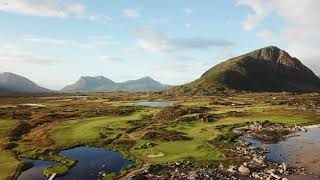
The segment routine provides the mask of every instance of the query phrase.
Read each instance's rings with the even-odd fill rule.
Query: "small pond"
[[[273,161],[281,163],[281,162],[285,162],[292,166],[300,167],[304,167],[316,174],[320,176],[320,129],[317,125],[315,126],[310,126],[306,127],[307,132],[301,132],[295,133],[293,137],[290,137],[285,140],[278,143],[272,144],[266,144],[259,141],[255,139],[250,138],[246,138],[247,141],[258,147],[265,147],[270,149],[270,153],[266,153],[266,157]]]
[[[137,102],[134,104],[138,105],[152,107],[167,107],[174,106],[174,104],[170,102]]]
[[[34,166],[31,168],[25,171],[23,171],[17,179],[18,180],[46,180],[49,179],[45,177],[42,172],[45,168],[58,164],[57,162],[51,161],[34,160],[30,159],[23,159],[24,162],[29,162],[33,163]]]
[[[27,103],[25,104],[20,104],[17,106],[24,107],[36,107],[37,108],[46,107],[46,105],[33,103]]]
[[[121,169],[126,167],[135,162],[129,160],[125,160],[121,153],[107,150],[103,148],[85,147],[77,147],[77,148],[61,151],[59,154],[74,160],[77,160],[77,164],[73,167],[67,175],[54,178],[60,180],[67,180],[71,179],[84,180],[94,180],[98,179],[99,172],[105,172],[110,173],[114,172],[118,173]],[[42,174],[43,169],[50,166],[55,164],[49,164],[56,162],[35,160],[30,160],[35,166],[32,168],[23,172],[18,179],[21,180],[37,179],[41,180],[42,178],[46,179]],[[28,177],[39,177],[41,174],[41,178],[30,178]]]

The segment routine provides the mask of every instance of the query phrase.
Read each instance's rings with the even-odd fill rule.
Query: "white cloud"
[[[225,39],[209,38],[193,37],[195,38],[173,38],[169,37],[165,34],[155,30],[155,29],[148,27],[143,27],[132,30],[132,34],[137,38],[135,44],[134,49],[141,49],[156,54],[169,53],[181,50],[198,50],[207,49],[211,47],[229,47],[234,45],[234,43]]]
[[[183,25],[187,28],[191,28],[192,26],[192,24],[190,23],[186,23]]]
[[[16,65],[20,65],[25,63],[30,64],[35,64],[42,65],[53,64],[58,62],[62,60],[61,59],[53,57],[49,57],[33,55],[33,54],[19,50],[17,47],[9,45],[2,45],[4,46],[0,46],[1,49],[0,54],[0,63],[2,66],[6,66],[14,64]]]
[[[281,18],[284,22],[284,27],[279,27],[281,32],[279,39],[282,40],[288,44],[287,50],[294,56],[298,58],[304,63],[308,65],[320,74],[319,68],[315,68],[319,63],[320,55],[319,51],[320,47],[320,13],[319,9],[320,5],[320,0],[280,0],[271,0],[267,1],[259,0],[239,0],[237,4],[246,5],[254,11],[254,14],[248,14],[251,16],[258,17],[259,21],[257,21],[251,26],[250,30],[255,30],[256,27],[261,26],[263,22],[266,18],[274,13]],[[257,33],[263,38],[272,35],[269,33]]]
[[[139,10],[137,9],[125,9],[124,8],[123,13],[127,18],[133,19],[137,19],[141,17],[141,14]]]
[[[119,57],[105,56],[104,54],[103,56],[99,56],[96,58],[100,61],[109,61],[118,62],[123,61],[123,59]]]
[[[112,18],[108,16],[99,14],[91,14],[86,11],[86,7],[84,5],[72,0],[66,0],[62,1],[58,0],[0,0],[0,11],[31,16],[51,17],[64,18],[72,17],[73,18],[95,21],[99,22],[104,23],[108,22],[112,20]]]
[[[274,10],[273,1],[273,0],[266,1],[264,0],[238,0],[238,5],[242,5],[249,6],[252,10],[254,12],[253,14],[249,14],[246,19],[243,23],[243,28],[246,30],[250,31],[257,27],[264,19],[268,14]]]
[[[176,85],[183,84],[187,83],[198,78],[207,70],[214,65],[215,62],[207,59],[204,59],[186,56],[174,56],[170,55],[172,56],[167,56],[160,61],[156,63],[151,67],[153,72],[157,72],[152,76],[162,80],[167,83]]]
[[[49,37],[30,36],[26,36],[23,40],[26,42],[41,44],[59,45],[63,45],[75,47],[80,48],[92,49],[104,46],[112,45],[117,43],[109,36],[101,36],[91,37],[84,41],[79,41],[62,39]]]
[[[269,44],[273,44],[277,41],[277,37],[275,37],[275,36],[270,30],[266,29],[261,29],[263,30],[258,30],[256,34],[258,38],[259,37],[263,39]]]
[[[150,22],[155,24],[162,23],[168,23],[169,21],[169,19],[168,18],[156,16],[157,17],[154,17],[150,18]]]
[[[110,16],[97,14],[93,14],[87,15],[89,14],[85,14],[77,16],[78,19],[81,19],[91,21],[97,22],[103,24],[105,24],[110,22],[114,19]]]
[[[187,15],[191,15],[193,12],[193,10],[189,8],[185,8],[184,11],[185,14]]]
[[[25,36],[24,41],[35,43],[51,44],[58,45],[62,45],[66,44],[66,41],[61,39],[52,38],[48,37],[44,37],[28,36],[30,37],[26,37]]]
[[[52,0],[3,0],[0,4],[0,10],[5,12],[21,14],[28,15],[38,16],[59,17],[64,17],[68,16],[70,10],[72,12],[73,10],[65,7],[58,3],[58,1]]]

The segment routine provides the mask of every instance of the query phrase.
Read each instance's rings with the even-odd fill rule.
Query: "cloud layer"
[[[0,3],[0,11],[31,16],[51,17],[62,18],[70,18],[70,17],[74,18],[87,20],[92,21],[97,21],[103,23],[107,22],[112,21],[112,17],[106,15],[89,13],[86,11],[86,7],[82,4],[75,1],[69,0],[60,1],[56,0],[2,0]]]
[[[57,45],[61,46],[62,45],[70,47],[84,48],[88,49],[92,49],[97,48],[102,46],[113,45],[111,44],[116,44],[118,43],[114,41],[112,37],[108,36],[100,36],[90,37],[86,40],[82,41],[76,40],[71,40],[48,37],[32,36],[31,36],[27,36],[23,39],[25,42],[41,44]]]
[[[243,28],[251,31],[256,30],[258,36],[268,40],[276,38],[280,41],[285,41],[288,45],[288,50],[292,55],[296,56],[306,64],[308,65],[319,74],[320,74],[319,68],[315,68],[319,62],[320,58],[320,18],[320,13],[319,9],[320,5],[320,0],[280,0],[271,0],[267,1],[261,0],[239,0],[237,4],[248,6],[253,12],[252,14],[248,14],[247,19],[244,20],[243,24]],[[274,14],[281,18],[285,23],[284,27],[279,27],[281,32],[280,37],[275,37],[269,30],[261,29],[262,24],[267,18]]]
[[[1,49],[0,54],[0,61],[1,65],[8,65],[15,64],[19,65],[24,64],[33,64],[44,65],[53,64],[58,62],[61,61],[57,58],[52,57],[36,56],[31,53],[19,50],[19,49],[13,46],[7,45],[2,45],[4,46],[0,46]]]
[[[141,17],[141,14],[139,10],[137,9],[124,9],[123,12],[124,16],[126,16],[128,18],[133,19],[137,19]]]
[[[174,38],[170,37],[165,34],[154,29],[150,27],[141,27],[143,28],[138,28],[131,31],[132,35],[136,36],[136,41],[134,49],[141,49],[149,52],[158,54],[163,53],[168,53],[185,50],[202,50],[207,49],[211,47],[229,47],[234,46],[233,42],[220,38],[212,38],[196,37],[190,38],[178,37]]]

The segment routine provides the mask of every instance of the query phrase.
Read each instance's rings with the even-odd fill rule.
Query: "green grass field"
[[[0,150],[0,180],[14,175],[21,166],[21,162],[16,159],[13,153],[14,151],[20,158],[24,157],[48,160],[54,160],[63,164],[60,166],[56,166],[46,169],[45,173],[59,172],[64,173],[73,165],[74,161],[62,157],[57,154],[61,149],[68,148],[72,148],[79,145],[83,145],[103,147],[122,152],[127,157],[131,159],[135,159],[138,164],[145,162],[155,164],[173,162],[183,160],[206,160],[221,161],[226,160],[220,150],[209,142],[220,135],[224,135],[232,138],[231,129],[249,122],[260,121],[268,121],[276,123],[282,123],[292,125],[296,124],[301,125],[316,124],[319,114],[313,111],[304,111],[294,106],[286,104],[275,104],[251,98],[208,97],[198,97],[194,98],[182,97],[175,97],[171,99],[150,99],[150,97],[128,99],[120,96],[116,98],[98,99],[93,98],[85,101],[80,101],[84,105],[76,108],[72,107],[73,101],[61,101],[40,102],[46,104],[48,109],[39,109],[35,114],[54,112],[61,113],[60,106],[71,107],[65,114],[72,112],[79,116],[74,116],[72,120],[68,118],[56,119],[47,130],[42,137],[51,139],[50,144],[44,146],[21,138],[12,142],[18,144],[12,152],[8,151]],[[190,139],[186,140],[168,141],[157,139],[155,140],[144,140],[145,134],[153,130],[158,131],[174,131],[179,132]],[[135,108],[126,106],[136,106],[133,102],[138,101],[165,101],[172,102],[177,105],[175,111],[162,111],[163,108],[155,108],[140,106]],[[8,132],[15,126],[17,121],[11,120],[0,120],[0,144],[4,144],[9,143]],[[102,104],[105,111],[108,107],[118,110],[122,108],[132,109],[129,113],[111,113],[106,116],[95,112],[101,107]],[[213,122],[204,122],[198,115],[207,115],[212,116]],[[187,110],[187,113],[177,116],[173,113],[181,112],[177,110]],[[140,118],[144,115],[149,115],[151,114],[156,115],[143,118]],[[142,120],[140,122],[128,123],[128,121]],[[168,118],[172,114],[176,119]],[[80,117],[93,117],[91,118],[78,118]],[[231,141],[223,141],[228,144]],[[247,104],[240,104],[243,102],[247,102]],[[8,112],[6,117],[10,117]],[[239,103],[232,105],[230,103]],[[83,114],[88,112],[87,116]]]
[[[14,175],[21,164],[15,157],[13,153],[0,149],[0,180],[2,179],[6,179]],[[15,127],[16,123],[16,121],[12,120],[0,120],[0,144],[6,143],[8,141],[7,140],[6,136],[9,131],[10,130]]]
[[[134,154],[137,158],[147,162],[154,163],[175,162],[173,161],[190,159],[197,160],[219,160],[223,159],[223,155],[214,147],[208,144],[208,141],[216,137],[220,134],[229,133],[230,129],[226,131],[219,130],[220,125],[228,125],[243,124],[247,122],[262,121],[268,120],[275,123],[281,123],[293,125],[294,124],[309,124],[313,122],[313,117],[308,114],[309,113],[296,112],[288,110],[284,111],[267,108],[255,107],[253,111],[247,115],[238,117],[228,117],[220,119],[218,121],[207,123],[195,121],[191,122],[181,122],[177,124],[167,126],[166,130],[176,131],[181,132],[192,139],[191,140],[175,141],[166,142],[156,141],[141,141],[136,147]],[[147,143],[152,143],[156,144],[155,146],[143,149],[144,148],[138,148]],[[246,107],[244,111],[250,112],[250,108]],[[269,111],[264,112],[260,109],[268,109]]]
[[[21,164],[22,163],[18,161],[11,152],[1,150],[0,153],[0,180],[8,179],[10,177],[14,176],[16,172]]]
[[[168,142],[150,141],[142,141],[135,147],[138,147],[145,143],[150,142],[157,144],[156,146],[150,148],[144,149],[138,149],[134,151],[134,156],[143,161],[151,163],[159,163],[172,162],[182,160],[219,160],[223,158],[221,153],[213,147],[206,143],[200,140],[187,140],[185,141],[172,141]]]
[[[116,116],[118,117],[110,116],[98,117],[67,121],[60,124],[53,130],[49,134],[49,138],[53,140],[55,147],[62,147],[88,143],[96,141],[101,139],[101,135],[105,136],[109,139],[115,137],[126,129],[131,127],[127,122],[130,120],[137,120],[143,115],[148,114],[153,112],[153,110],[142,110],[134,113],[134,114],[127,116]]]
[[[215,125],[212,123],[188,122],[190,123],[180,123],[177,125],[166,128],[168,130],[173,130],[185,133],[188,137],[192,138],[191,140],[175,141],[164,142],[158,141],[142,141],[135,147],[138,147],[148,142],[157,144],[155,146],[150,148],[144,149],[137,149],[134,153],[137,158],[141,159],[147,162],[153,163],[174,162],[174,161],[190,159],[195,160],[221,160],[223,157],[221,153],[214,147],[208,144],[208,140],[212,139],[218,135],[219,131],[213,127]],[[157,156],[158,154],[162,154],[162,156]],[[155,155],[157,157],[151,157]]]

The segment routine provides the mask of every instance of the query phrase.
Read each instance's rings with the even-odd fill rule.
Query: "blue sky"
[[[232,57],[259,48],[270,45],[276,45],[302,60],[313,67],[317,66],[316,58],[320,56],[316,50],[320,37],[316,35],[319,27],[317,6],[319,1],[309,0],[302,2],[297,1],[293,6],[291,0],[274,1],[258,0],[166,0],[157,1],[143,0],[138,1],[126,0],[120,0],[114,1],[104,0],[0,0],[0,20],[1,24],[0,47],[0,71],[7,71],[19,74],[29,78],[41,85],[53,89],[58,89],[77,80],[81,76],[90,76],[103,75],[115,81],[122,81],[149,76],[164,83],[176,85],[186,83],[194,80],[215,64]],[[305,29],[301,29],[306,20],[312,18]],[[299,18],[292,19],[288,15]]]

